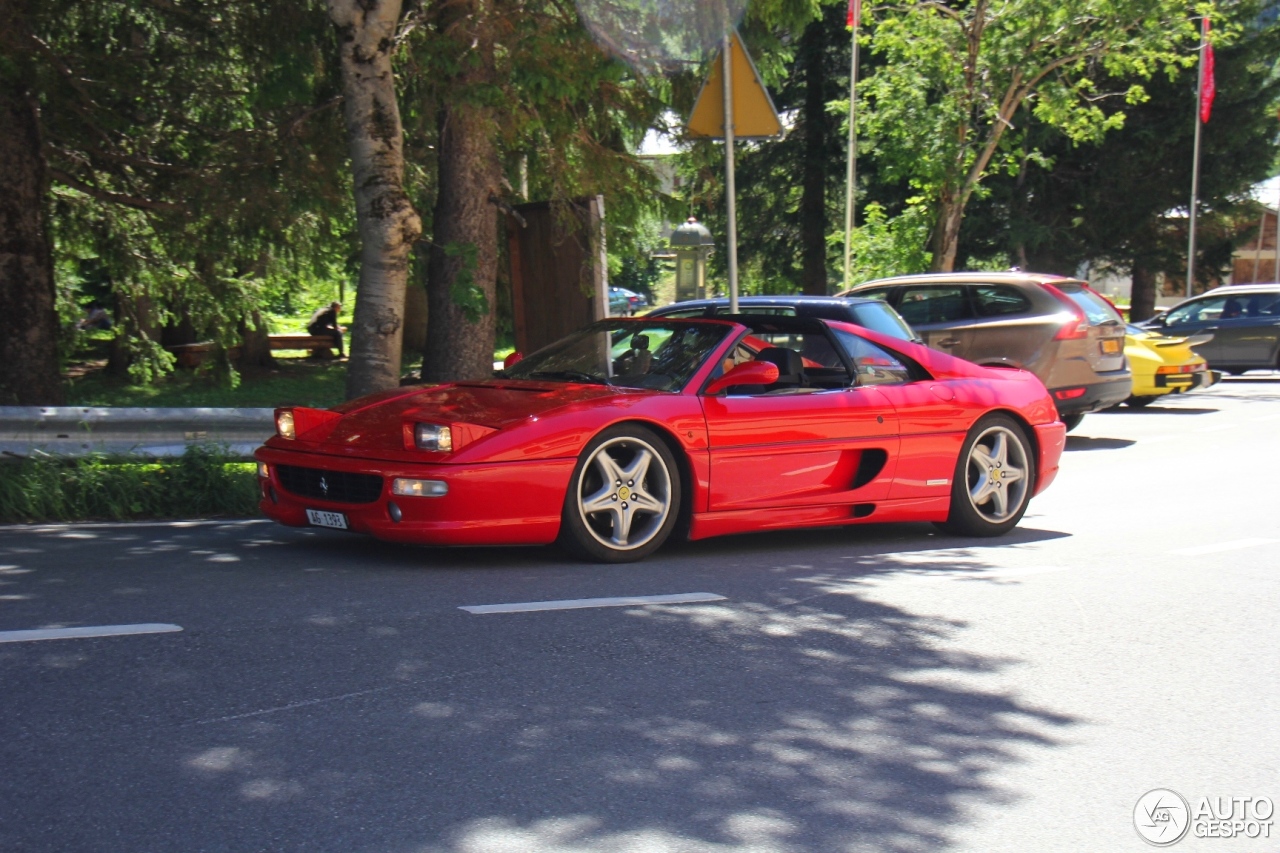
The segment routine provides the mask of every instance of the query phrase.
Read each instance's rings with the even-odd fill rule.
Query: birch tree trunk
[[[423,381],[449,381],[481,378],[492,374],[495,331],[493,314],[498,258],[498,214],[494,201],[501,198],[501,163],[495,143],[496,121],[493,108],[476,99],[459,97],[442,110],[439,139],[439,180],[428,279],[428,333],[422,371]],[[456,90],[489,84],[495,75],[491,4],[485,0],[467,0],[447,6],[443,30],[459,48],[459,55],[471,54],[451,83]]]
[[[57,352],[58,325],[51,253],[45,211],[46,169],[41,150],[39,118],[35,100],[7,74],[0,74],[0,405],[57,405],[64,401]],[[8,24],[10,16],[0,14],[0,23]]]
[[[354,192],[361,245],[361,264],[351,336],[345,395],[348,399],[399,386],[405,293],[410,252],[422,229],[421,221],[403,188],[404,165],[402,128],[391,61],[402,4],[401,0],[328,0],[329,14],[339,33],[344,103],[344,116],[354,179]]]

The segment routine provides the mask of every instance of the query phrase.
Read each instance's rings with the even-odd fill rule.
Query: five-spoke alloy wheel
[[[625,425],[604,430],[584,450],[574,470],[563,511],[560,542],[568,549],[586,558],[606,562],[627,562],[641,559],[654,551],[667,539],[676,523],[680,505],[680,476],[675,460],[665,443],[652,431],[641,426]]]
[[[1026,510],[1035,482],[1034,455],[1023,427],[1007,416],[991,415],[979,421],[971,430],[962,448],[954,479],[948,521],[938,526],[949,533],[968,536],[996,536],[1006,532],[1017,524]]]

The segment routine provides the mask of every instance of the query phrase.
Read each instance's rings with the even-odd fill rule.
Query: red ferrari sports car
[[[955,534],[993,537],[1016,526],[1031,498],[1054,480],[1066,436],[1052,401],[1037,377],[1020,370],[983,368],[919,345],[840,322],[797,318],[737,316],[713,319],[606,319],[518,360],[490,379],[394,389],[323,410],[297,407],[276,410],[277,433],[256,452],[264,514],[284,524],[354,530],[390,540],[441,545],[545,544],[557,541],[581,557],[614,563],[642,559],[675,533],[693,539],[758,530],[893,521],[930,521]]]

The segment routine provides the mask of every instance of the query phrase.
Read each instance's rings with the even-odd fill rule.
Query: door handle
[[[944,346],[949,347],[958,345],[961,340],[954,338],[944,338],[936,342],[936,346]]]

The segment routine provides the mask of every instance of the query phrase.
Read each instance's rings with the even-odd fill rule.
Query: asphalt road
[[[0,852],[315,851],[422,853],[842,853],[846,851],[1139,851],[1149,849],[1134,827],[1134,807],[1146,791],[1169,787],[1197,810],[1203,798],[1280,797],[1280,448],[1280,376],[1259,373],[1146,410],[1092,414],[1070,438],[1060,477],[1011,536],[995,541],[956,540],[919,524],[743,536],[669,547],[639,566],[603,567],[570,561],[554,549],[450,550],[395,546],[336,532],[291,530],[260,521],[0,528]],[[685,593],[713,593],[723,600],[477,614],[466,606]],[[1253,825],[1263,837],[1185,838],[1174,850],[1280,851],[1278,816]],[[164,633],[37,640],[10,633],[41,628],[171,625]]]

